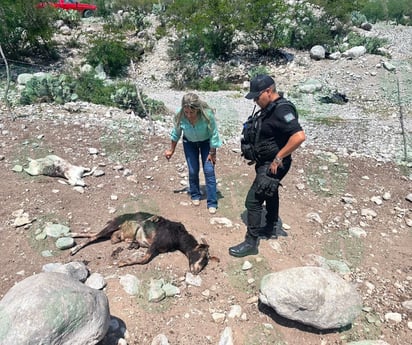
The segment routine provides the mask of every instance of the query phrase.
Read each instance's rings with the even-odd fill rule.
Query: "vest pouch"
[[[241,141],[241,148],[242,156],[247,160],[255,161],[255,156],[253,146],[245,140],[243,138]]]

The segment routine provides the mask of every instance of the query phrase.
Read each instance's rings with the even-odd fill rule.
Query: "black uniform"
[[[247,195],[245,203],[247,210],[247,221],[248,229],[246,237],[251,236],[255,238],[259,237],[264,232],[271,232],[278,219],[279,214],[279,196],[277,188],[271,196],[263,196],[256,192],[259,186],[259,177],[263,174],[268,174],[269,167],[279,151],[287,142],[292,135],[303,130],[298,121],[298,115],[296,109],[293,104],[282,97],[269,104],[265,109],[249,118],[245,125],[242,142],[242,151],[245,158],[255,162],[256,177]],[[276,175],[270,175],[280,181],[286,175],[290,168],[292,160],[291,155],[283,158],[282,166],[279,166]],[[264,201],[266,205],[266,226],[263,230],[261,227],[261,218]],[[245,153],[245,145],[251,151]]]

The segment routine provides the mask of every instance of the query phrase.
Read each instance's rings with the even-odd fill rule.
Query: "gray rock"
[[[406,309],[408,312],[412,312],[412,300],[408,300],[403,302],[402,303],[402,307]]]
[[[47,236],[55,238],[59,238],[59,237],[68,235],[70,232],[70,228],[64,225],[60,224],[47,224],[44,229],[43,231],[47,234]]]
[[[391,71],[395,71],[396,69],[396,67],[392,64],[386,61],[384,63],[383,61],[383,66],[386,70]]]
[[[97,290],[100,290],[104,288],[107,284],[103,276],[99,273],[92,273],[87,279],[85,282],[85,285]]]
[[[319,45],[314,45],[310,50],[310,57],[315,60],[320,60],[325,59],[325,56],[326,52],[323,46]]]
[[[352,227],[348,229],[350,235],[357,238],[363,238],[367,236],[367,233],[363,228],[359,227]]]
[[[130,295],[137,295],[139,292],[140,283],[139,279],[135,276],[130,274],[123,275],[125,276],[120,277],[120,283],[123,287],[124,290]]]
[[[17,78],[17,83],[20,85],[26,85],[29,80],[33,78],[33,75],[28,73],[21,73],[23,74],[19,74]]]
[[[338,60],[340,59],[342,54],[339,52],[334,52],[330,54],[328,58],[332,60]]]
[[[366,53],[366,48],[363,46],[356,46],[344,52],[342,55],[346,57],[354,59],[358,58]]]
[[[152,345],[169,345],[169,342],[167,336],[163,334],[158,334],[153,340],[151,344]]]
[[[368,22],[363,22],[365,23],[362,23],[360,27],[364,30],[367,31],[371,31],[372,29],[372,24]]]
[[[318,91],[322,90],[323,87],[321,82],[317,80],[313,79],[308,79],[310,80],[307,80],[302,84],[298,86],[299,91],[303,93],[312,94]]]
[[[89,271],[87,267],[83,262],[74,261],[66,264],[58,263],[50,263],[43,266],[42,269],[43,272],[52,272],[63,273],[68,275],[72,278],[81,282],[85,282],[89,275]]]
[[[331,329],[343,327],[352,323],[356,317],[360,314],[362,306],[362,301],[360,296],[352,285],[345,281],[337,274],[326,269],[315,267],[298,267],[266,275],[262,279],[260,289],[260,297],[261,302],[273,308],[277,313],[286,318],[294,320],[321,329]]]
[[[12,287],[6,294],[0,302],[0,331],[1,344],[15,344],[36,345],[40,344],[59,345],[94,345],[104,338],[109,326],[110,316],[108,301],[106,295],[100,291],[92,289],[62,273],[49,272],[36,274],[25,279]]]
[[[170,283],[165,283],[167,284],[162,285],[162,289],[165,293],[167,298],[168,297],[172,297],[180,294],[180,289],[176,286]]]
[[[56,240],[56,247],[61,250],[63,250],[68,249],[73,247],[75,243],[73,238],[71,237],[62,237]]]
[[[219,345],[232,345],[234,344],[233,339],[232,329],[230,327],[226,327],[223,332],[221,336],[219,341]]]

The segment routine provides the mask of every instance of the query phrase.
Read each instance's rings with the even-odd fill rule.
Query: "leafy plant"
[[[267,67],[263,65],[253,66],[248,72],[248,75],[250,79],[258,75],[262,75],[270,73]]]
[[[79,97],[74,93],[75,83],[71,78],[65,75],[58,76],[54,76],[47,74],[43,76],[31,78],[26,84],[21,93],[20,104],[30,104],[40,102],[55,102],[59,104],[62,104],[69,101],[74,101]]]
[[[60,19],[64,21],[65,24],[72,28],[79,26],[81,19],[80,11],[70,10],[57,9],[56,14],[57,12],[56,19]]]
[[[132,56],[127,48],[125,43],[120,39],[114,39],[110,37],[100,37],[92,41],[92,47],[85,56],[88,63],[95,67],[101,64],[105,72],[112,77],[116,77],[125,74],[127,67]]]
[[[212,91],[227,90],[230,88],[228,84],[224,80],[220,79],[215,80],[215,79],[210,76],[206,76],[198,81],[194,86],[198,86],[194,88],[204,91]]]
[[[338,18],[341,22],[346,23],[350,22],[351,16],[351,12],[358,11],[369,1],[367,0],[341,1],[339,0],[310,0],[309,2],[316,5],[320,6],[330,18]]]
[[[206,0],[198,3],[188,0],[176,0],[167,7],[165,15],[167,16],[171,24],[175,25],[179,33],[185,37],[183,39],[188,50],[193,53],[200,52],[207,58],[217,59],[218,58],[227,57],[233,51],[233,38],[237,22],[237,19],[234,14],[236,11],[236,4],[223,0]]]
[[[363,46],[365,47],[367,52],[371,54],[375,54],[380,55],[381,53],[380,54],[379,48],[380,48],[387,44],[387,40],[382,38],[376,37],[368,37],[362,36],[354,32],[350,32],[347,37],[347,43],[348,43],[350,47],[359,46]]]
[[[89,72],[87,73],[82,73],[78,78],[75,90],[81,100],[82,100],[96,104],[101,104],[109,106],[115,105],[111,99],[111,95],[115,89],[115,85],[105,85],[103,80],[96,78],[94,72]]]
[[[21,61],[26,57],[33,57],[37,59],[56,59],[58,55],[52,37],[56,29],[52,25],[53,19],[52,12],[48,7],[41,10],[36,10],[37,0],[2,0],[0,8],[0,43],[4,51],[9,59],[15,59]]]

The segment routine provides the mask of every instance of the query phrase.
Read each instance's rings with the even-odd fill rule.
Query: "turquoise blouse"
[[[210,148],[219,148],[222,144],[219,135],[213,111],[207,108],[207,114],[210,120],[210,125],[211,129],[209,129],[207,121],[202,116],[195,125],[192,125],[186,117],[187,116],[182,116],[181,121],[179,128],[175,127],[171,131],[170,135],[171,141],[178,142],[180,138],[183,134],[186,139],[192,142],[197,142],[204,141],[210,139]]]

